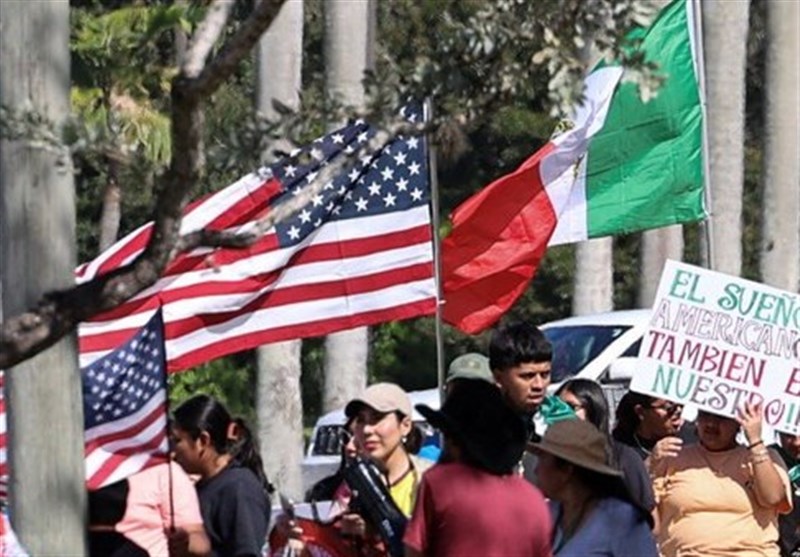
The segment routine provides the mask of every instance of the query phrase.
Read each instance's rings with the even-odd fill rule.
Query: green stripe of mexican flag
[[[658,72],[666,78],[653,100],[643,102],[634,83],[624,82],[621,68],[601,64],[586,77],[585,101],[576,111],[572,128],[551,141],[553,153],[542,162],[541,177],[558,223],[548,245],[554,245],[698,220],[706,216],[703,197],[702,112],[695,60],[694,22],[690,1],[677,0],[664,8],[652,25],[644,31],[641,46],[648,60],[659,64]],[[574,162],[565,171],[565,161]]]

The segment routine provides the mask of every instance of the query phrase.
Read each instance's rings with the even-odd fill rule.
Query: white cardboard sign
[[[800,434],[800,295],[784,291],[759,283],[674,261],[667,261],[660,282],[649,325],[644,335],[639,354],[642,361],[631,383],[632,390],[685,404],[691,404],[714,413],[734,417],[744,402],[761,403],[766,424],[780,431]]]

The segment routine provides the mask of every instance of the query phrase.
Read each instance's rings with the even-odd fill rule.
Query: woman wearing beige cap
[[[345,409],[346,417],[354,419],[354,432],[357,446],[379,466],[386,476],[392,498],[402,512],[408,517],[412,512],[417,488],[421,475],[431,464],[417,458],[408,451],[406,443],[412,432],[412,405],[406,392],[397,385],[389,383],[377,383],[367,388],[361,396],[348,403]]]
[[[650,513],[633,503],[627,491],[620,471],[608,465],[606,436],[589,422],[574,419],[557,422],[549,427],[540,443],[529,444],[529,449],[539,455],[536,471],[539,487],[550,500],[553,520],[553,553],[559,557],[608,556],[654,557],[658,554],[651,530],[652,520]]]
[[[406,444],[412,434],[412,406],[407,393],[397,385],[389,383],[378,383],[367,388],[362,395],[349,402],[344,410],[353,433],[356,449],[360,455],[369,457],[379,468],[385,477],[392,500],[407,518],[411,515],[422,473],[433,464],[409,453]],[[341,534],[355,538],[366,538],[370,548],[370,542],[379,543],[379,538],[367,534],[367,526],[363,517],[346,509],[338,521]],[[299,555],[311,555],[306,544],[303,530],[287,518],[280,518],[276,526],[283,535],[293,540],[292,547]],[[347,508],[351,501],[350,489],[344,482],[333,496],[337,504],[337,511],[342,507]]]

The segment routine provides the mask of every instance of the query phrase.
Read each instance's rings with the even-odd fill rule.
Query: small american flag
[[[121,347],[82,370],[85,435],[86,480],[88,489],[96,489],[123,479],[149,466],[165,461],[168,450],[166,379],[163,327],[161,312],[157,311],[147,324]]]
[[[427,152],[423,138],[399,137],[377,153],[361,156],[292,216],[269,231],[260,241],[245,249],[197,249],[176,258],[156,284],[123,305],[80,325],[81,366],[109,352],[147,320],[157,307],[163,308],[168,369],[175,372],[229,354],[272,342],[326,334],[350,328],[435,313],[436,305]],[[183,215],[182,234],[204,228],[216,230],[240,230],[312,182],[324,166],[341,157],[354,154],[375,132],[368,124],[361,120],[316,140],[284,161],[251,173],[225,189],[191,206]],[[77,270],[79,283],[118,268],[140,254],[152,233],[150,223],[128,235],[98,257]],[[411,121],[421,120],[419,112],[408,108],[403,114]]]
[[[21,545],[13,529],[7,513],[4,508],[0,514],[0,557],[28,557],[28,553]]]

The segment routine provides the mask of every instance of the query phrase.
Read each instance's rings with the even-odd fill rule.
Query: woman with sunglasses
[[[644,461],[653,451],[657,443],[663,439],[669,439],[664,443],[689,443],[694,442],[694,437],[681,416],[683,406],[663,399],[659,399],[640,393],[628,391],[619,402],[616,412],[616,423],[612,434],[614,439],[633,448]]]
[[[765,447],[762,438],[762,412],[759,406],[746,403],[735,419],[700,411],[697,420],[699,443],[689,447],[665,448],[655,451],[648,461],[654,483],[659,521],[658,540],[662,557],[695,556],[779,557],[778,536],[778,515],[790,511],[792,506],[789,477],[777,453]],[[740,427],[746,441],[746,446],[736,443]]]

